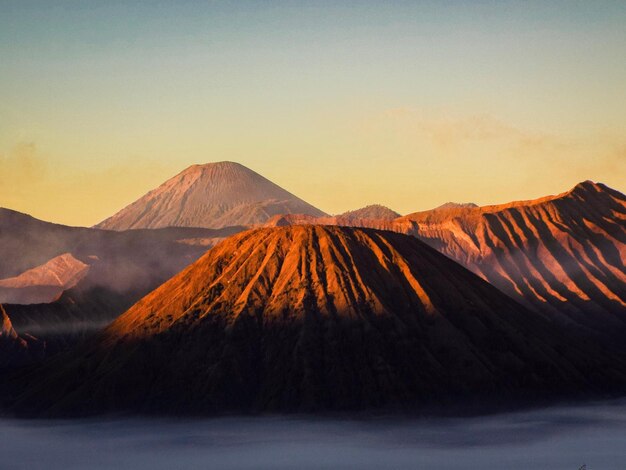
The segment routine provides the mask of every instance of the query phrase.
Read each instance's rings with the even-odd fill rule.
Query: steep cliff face
[[[574,345],[539,314],[529,311],[484,281],[413,237],[373,230],[322,226],[298,226],[248,231],[225,240],[185,270],[142,299],[69,360],[42,374],[41,382],[31,385],[20,406],[31,410],[56,414],[126,409],[166,412],[209,412],[267,410],[294,411],[365,408],[378,406],[505,396],[509,399],[591,391],[623,383],[619,360],[611,358],[611,368],[601,352],[586,344]]]
[[[592,328],[623,328],[626,324],[626,196],[603,185],[587,181],[562,194],[531,201],[516,202],[503,205],[472,208],[458,207],[440,209],[412,214],[400,219],[416,223],[416,228],[411,233],[443,253],[467,267],[512,297],[537,310],[556,316],[564,322],[574,322]]]
[[[229,162],[221,162],[202,165],[193,165],[111,217],[97,225],[98,228],[120,230],[142,228],[158,228],[172,226],[218,228],[230,226],[252,225],[264,222],[273,216],[283,214],[300,213],[317,217],[325,215],[324,213],[253,171],[237,163]]]

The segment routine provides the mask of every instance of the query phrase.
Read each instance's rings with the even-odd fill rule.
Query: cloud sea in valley
[[[585,464],[588,470],[622,470],[626,456],[626,401],[579,406],[559,407],[487,416],[458,418],[402,418],[381,416],[358,419],[289,417],[230,417],[188,420],[182,419],[172,420],[124,417],[90,420],[36,421],[0,420],[2,468],[23,469],[246,469],[425,469],[453,470],[489,468],[513,470],[577,470]]]

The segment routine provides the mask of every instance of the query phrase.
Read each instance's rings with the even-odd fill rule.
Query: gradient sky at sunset
[[[561,192],[588,178],[624,191],[626,185],[626,1],[410,1],[385,2],[109,1],[105,2],[0,0],[0,204],[47,220],[78,225],[93,225],[191,164],[231,159],[246,165],[330,214],[378,202],[403,213],[426,209],[451,200],[488,204]]]

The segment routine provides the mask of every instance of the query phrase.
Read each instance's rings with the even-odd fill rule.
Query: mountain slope
[[[54,301],[66,290],[74,286],[88,274],[89,266],[73,257],[70,253],[64,253],[39,266],[26,271],[15,277],[0,280],[0,303],[14,303],[23,304],[46,303]]]
[[[119,230],[142,228],[158,228],[172,226],[219,228],[230,226],[252,225],[264,222],[271,217],[278,214],[300,213],[315,216],[326,215],[322,212],[253,171],[239,164],[231,162],[220,162],[201,165],[193,165],[96,226],[100,228]]]
[[[398,220],[416,223],[411,233],[481,276],[512,297],[539,311],[555,316],[564,322],[582,324],[589,328],[609,330],[616,328],[623,329],[626,325],[626,196],[603,185],[588,181],[579,184],[568,192],[531,201],[522,201],[501,205],[472,208],[464,207],[453,207],[411,214]]]
[[[57,414],[127,409],[164,412],[209,412],[265,410],[300,411],[365,408],[385,405],[427,403],[449,399],[454,402],[483,397],[527,398],[561,393],[576,394],[624,383],[619,361],[583,344],[572,345],[550,322],[523,307],[465,269],[414,238],[390,232],[324,226],[299,226],[248,231],[225,240],[188,268],[142,299],[69,360],[65,359],[37,377],[19,404],[24,410]]]

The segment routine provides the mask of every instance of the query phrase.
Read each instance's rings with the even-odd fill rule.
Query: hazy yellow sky
[[[1,1],[0,21],[0,205],[60,223],[92,226],[191,164],[227,160],[244,164],[328,213],[335,213],[378,202],[404,213],[430,208],[447,201],[495,203],[562,192],[585,178],[600,181],[624,192],[626,184],[626,2],[516,2],[510,1],[376,2],[212,2],[94,2]]]

